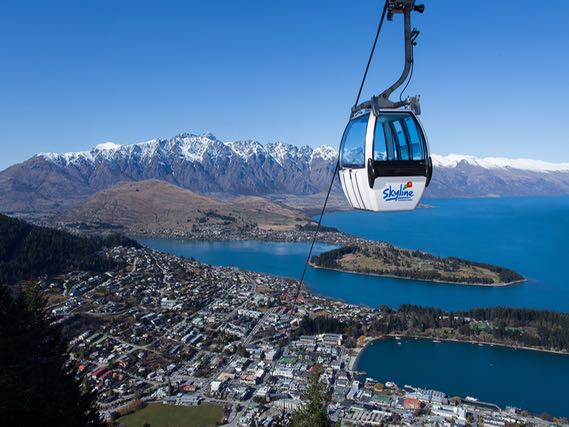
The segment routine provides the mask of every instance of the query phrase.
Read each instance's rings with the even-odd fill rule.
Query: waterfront
[[[137,236],[136,240],[140,243],[153,249],[179,256],[196,259],[205,263],[216,266],[235,266],[252,271],[277,275],[296,279],[300,277],[306,256],[309,250],[310,244],[306,242],[280,242],[241,240],[237,241],[200,241],[150,237],[142,237]],[[334,248],[334,246],[316,242],[313,253],[317,254]]]
[[[564,246],[569,239],[569,198],[530,198],[463,200],[440,200],[428,202],[434,207],[408,213],[376,214],[364,212],[342,212],[327,214],[324,223],[355,235],[372,239],[381,239],[405,248],[425,250],[441,256],[454,256],[495,264],[514,269],[528,278],[527,282],[507,288],[487,288],[368,276],[309,268],[306,281],[313,292],[346,301],[376,307],[381,304],[397,306],[403,302],[454,310],[499,305],[569,311],[569,293],[562,256],[567,251]],[[532,351],[457,343],[439,343],[413,340],[396,346],[394,351],[381,352],[383,342],[373,344],[362,354],[357,367],[380,380],[393,380],[401,385],[408,383],[464,396],[470,395],[502,405],[515,405],[540,412],[547,411],[557,415],[569,415],[563,404],[564,387],[569,381],[569,357]],[[155,238],[137,238],[141,243],[165,252],[194,258],[213,265],[234,265],[247,269],[295,278],[299,278],[309,247],[308,243],[253,241],[228,241],[202,242]],[[330,249],[329,245],[317,244],[315,254]]]
[[[569,356],[525,350],[518,350],[505,347],[443,341],[439,343],[423,339],[404,339],[387,338],[372,342],[362,351],[355,367],[359,371],[365,371],[367,376],[382,382],[393,381],[400,386],[407,384],[444,391],[450,395],[471,396],[503,406],[516,406],[540,413],[545,411],[558,416],[569,416],[569,410],[565,401],[566,386],[569,382]]]
[[[405,248],[426,250],[440,256],[455,256],[511,268],[528,278],[527,282],[504,288],[488,288],[359,275],[328,270],[309,268],[306,278],[307,286],[316,293],[354,303],[376,307],[382,304],[396,306],[406,303],[456,310],[500,305],[569,311],[569,288],[565,279],[564,265],[561,261],[565,243],[569,240],[569,198],[532,198],[457,200],[440,200],[428,202],[434,207],[403,213],[377,214],[365,212],[342,212],[326,214],[324,223],[364,238],[381,239]],[[141,243],[162,251],[194,258],[213,265],[234,265],[255,271],[296,278],[300,276],[309,247],[309,243],[295,242],[238,241],[199,242],[147,237],[138,239]],[[315,254],[332,247],[327,245],[317,244]]]
[[[344,323],[352,321],[362,326],[365,335],[374,335],[373,330],[389,330],[394,323],[410,324],[416,322],[426,311],[394,312],[373,310],[360,305],[349,305],[302,291],[296,311],[288,311],[296,292],[287,279],[224,267],[213,267],[183,258],[141,248],[120,246],[105,249],[105,255],[118,263],[113,270],[95,276],[82,270],[40,279],[38,285],[51,295],[53,302],[48,308],[58,323],[73,325],[74,335],[70,342],[69,352],[84,365],[89,383],[99,390],[101,410],[107,420],[128,410],[137,395],[144,401],[159,401],[177,405],[195,405],[201,401],[228,404],[227,421],[239,419],[240,425],[249,425],[250,418],[272,420],[300,403],[308,374],[319,362],[326,373],[332,399],[331,420],[358,421],[365,420],[387,424],[403,418],[413,425],[441,425],[449,419],[456,425],[466,425],[467,418],[473,420],[473,425],[504,425],[504,421],[526,425],[544,426],[547,422],[522,412],[517,414],[494,407],[476,408],[467,402],[451,407],[441,391],[433,401],[432,393],[396,388],[385,394],[374,380],[356,381],[350,366],[357,354],[351,347],[359,331],[346,331],[346,335],[331,333],[308,335],[310,326],[301,320],[307,315],[313,318],[320,313]],[[497,314],[495,321],[478,320],[476,316],[459,323],[464,331],[492,328],[501,323],[526,329],[535,325],[535,321],[513,320]],[[528,390],[548,397],[558,397],[558,390],[532,388],[530,383]],[[287,339],[290,325],[299,324],[301,336],[290,343]],[[266,401],[269,389],[273,391],[267,406],[248,405],[252,396]],[[88,323],[71,323],[87,316],[93,319]],[[441,322],[437,327],[448,332],[449,322]],[[550,325],[564,328],[566,321]],[[367,334],[365,325],[375,325]],[[417,406],[423,406],[425,412],[416,412]],[[426,364],[422,359],[415,359],[416,363]],[[378,358],[371,358],[374,367]]]
[[[566,278],[566,266],[562,259],[567,250],[566,245],[569,240],[569,197],[520,197],[515,198],[431,200],[426,202],[433,207],[404,213],[339,212],[326,215],[323,223],[361,237],[386,241],[404,248],[424,250],[440,256],[455,256],[474,261],[485,262],[513,269],[526,277],[529,281],[512,287],[500,289],[488,289],[413,283],[398,283],[398,288],[388,282],[379,287],[374,285],[379,280],[363,280],[359,283],[350,284],[350,292],[358,295],[348,299],[352,302],[365,302],[366,297],[375,304],[385,297],[387,305],[397,301],[452,309],[456,308],[494,306],[499,305],[548,309],[569,312],[569,288]],[[329,294],[327,288],[322,286],[320,281],[313,281],[314,288],[317,292],[341,298],[341,290],[336,286],[332,286]]]

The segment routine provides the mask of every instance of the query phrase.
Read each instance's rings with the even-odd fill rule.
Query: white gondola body
[[[414,176],[404,177],[386,177],[376,178],[374,188],[370,189],[368,185],[367,174],[365,169],[348,169],[340,172],[340,179],[344,193],[352,208],[356,209],[380,212],[385,211],[403,211],[414,210],[418,205],[422,198],[425,188],[426,178]]]
[[[340,167],[339,176],[343,191],[350,205],[356,209],[380,212],[387,211],[407,211],[415,209],[421,200],[427,184],[427,176],[378,176],[374,180],[372,189],[369,183],[367,166],[367,159],[373,159],[374,137],[377,118],[374,114],[370,113],[365,135],[365,160],[364,167]],[[421,132],[424,143],[425,155],[428,159],[428,147],[424,131],[420,123],[413,114],[406,110],[403,112],[411,115]],[[400,114],[402,110],[391,110]]]

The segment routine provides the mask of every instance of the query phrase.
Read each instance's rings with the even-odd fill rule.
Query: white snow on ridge
[[[330,161],[336,159],[338,155],[338,151],[334,148],[330,146],[326,145],[321,145],[313,150],[312,154],[312,158],[317,157],[319,157],[326,161]]]
[[[87,151],[82,152],[72,152],[64,153],[60,154],[51,152],[45,153],[41,153],[36,156],[42,157],[48,160],[53,163],[57,164],[60,166],[64,166],[70,163],[75,163],[81,160],[92,162],[94,158],[91,152]]]
[[[235,153],[239,156],[246,159],[254,155],[258,155],[263,152],[267,153],[266,152],[266,148],[260,143],[256,141],[252,140],[244,140],[240,141],[226,142],[224,144],[228,147]]]
[[[113,143],[114,142],[104,142],[106,143],[102,143],[95,146],[94,150],[103,151],[110,151],[119,149],[121,146],[121,145]]]
[[[186,160],[191,162],[204,160],[202,159],[208,147],[210,139],[206,136],[199,137],[197,136],[192,135],[188,136],[184,136],[180,138],[175,138],[174,140],[170,140],[167,149],[171,150],[177,147]]]
[[[473,156],[456,154],[442,155],[432,154],[433,167],[452,168],[457,167],[460,162],[465,162],[473,166],[477,166],[487,169],[502,169],[507,168],[538,172],[569,172],[569,163],[555,163],[531,159],[516,159],[500,157],[486,157],[482,158]]]
[[[283,142],[279,141],[275,143],[267,146],[266,145],[266,149],[275,160],[275,161],[281,165],[286,161],[287,157],[290,157],[292,153],[290,146]]]
[[[180,158],[189,162],[202,162],[205,154],[211,159],[219,159],[234,155],[249,161],[252,156],[268,156],[284,167],[289,164],[301,165],[306,164],[310,165],[315,158],[331,161],[336,160],[338,153],[336,148],[327,145],[323,145],[313,149],[307,146],[300,147],[280,142],[264,144],[251,140],[227,142],[218,141],[212,134],[195,135],[191,134],[182,134],[167,140],[160,140],[156,139],[135,144],[121,145],[110,142],[99,144],[89,151],[62,153],[44,153],[37,155],[61,167],[71,164],[85,164],[123,159],[131,159],[150,160],[158,157],[160,161],[171,161],[175,158]],[[456,154],[442,155],[432,154],[434,168],[453,168],[464,162],[470,165],[487,169],[513,169],[544,173],[553,172],[569,172],[569,162],[556,163],[530,159],[515,159],[500,157],[479,157]]]

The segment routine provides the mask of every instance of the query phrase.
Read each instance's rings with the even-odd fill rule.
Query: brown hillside
[[[92,225],[105,225],[119,226],[131,233],[145,233],[162,234],[163,230],[183,232],[191,231],[193,227],[202,227],[210,225],[221,224],[242,227],[256,226],[267,229],[292,229],[298,224],[306,224],[308,220],[301,212],[269,201],[260,197],[242,197],[229,201],[214,200],[160,180],[149,180],[137,182],[123,182],[95,194],[79,204],[68,213],[59,218],[63,223],[84,223]]]

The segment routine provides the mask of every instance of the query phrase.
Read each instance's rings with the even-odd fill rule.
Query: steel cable
[[[315,231],[313,235],[308,255],[305,262],[301,277],[298,283],[294,299],[293,299],[290,310],[291,316],[296,308],[298,298],[302,289],[310,260],[319,231],[320,230],[322,221],[335,179],[339,169],[340,163],[340,155],[342,148],[342,141],[339,147],[338,156],[331,180]],[[376,47],[382,27],[387,12],[387,8],[389,0],[385,0],[383,9],[372,47],[363,76],[354,105],[357,106],[364,86],[367,75]]]

